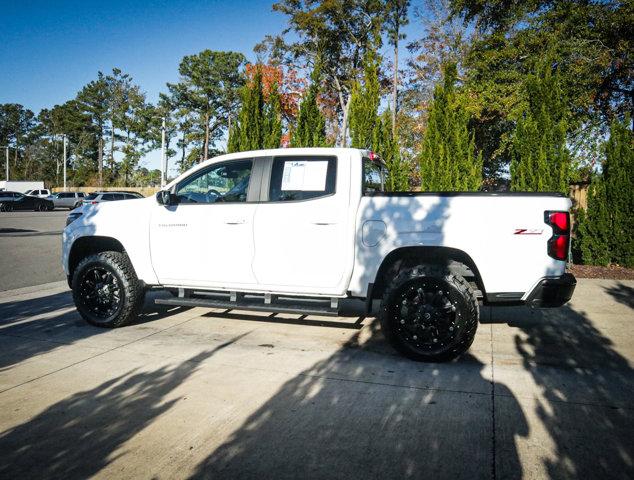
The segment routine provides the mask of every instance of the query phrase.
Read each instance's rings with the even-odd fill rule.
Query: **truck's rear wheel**
[[[401,271],[394,279],[383,297],[379,316],[383,332],[388,341],[401,353],[410,358],[419,361],[445,361],[455,358],[467,350],[473,342],[479,319],[479,310],[476,297],[469,284],[461,276],[453,274],[446,267],[434,265],[422,265]]]
[[[79,312],[84,319],[93,325],[111,328],[123,326],[133,320],[137,315],[142,303],[144,291],[126,254],[114,251],[107,251],[88,256],[80,262],[73,273],[72,284],[73,298]]]

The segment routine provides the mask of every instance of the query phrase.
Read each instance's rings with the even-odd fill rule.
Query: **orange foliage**
[[[252,82],[257,70],[261,71],[262,79],[264,100],[267,101],[274,84],[278,85],[283,116],[287,121],[291,121],[295,119],[297,115],[301,98],[306,87],[306,80],[298,76],[297,70],[268,64],[247,64],[245,72],[247,78],[247,82]]]

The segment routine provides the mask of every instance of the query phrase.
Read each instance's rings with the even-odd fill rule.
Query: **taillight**
[[[554,259],[563,261],[567,260],[568,256],[570,240],[570,217],[568,212],[562,211],[544,211],[544,221],[553,228],[553,235],[548,241],[547,247],[548,255]]]

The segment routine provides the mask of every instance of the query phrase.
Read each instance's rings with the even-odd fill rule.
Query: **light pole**
[[[66,183],[67,177],[67,138],[66,134],[62,134],[63,144],[63,190],[65,193],[67,186],[67,181]]]
[[[162,117],[161,136],[161,189],[165,186],[166,182],[167,172],[167,165],[165,151],[165,146],[166,124],[166,120],[165,116]]]

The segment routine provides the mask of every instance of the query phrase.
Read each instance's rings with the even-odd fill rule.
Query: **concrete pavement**
[[[142,317],[133,326],[108,331],[86,325],[75,311],[64,282],[0,293],[0,478],[320,478],[634,478],[634,342],[634,283],[581,279],[571,305],[555,310],[533,311],[516,307],[485,312],[473,346],[460,360],[445,364],[422,364],[403,359],[390,350],[373,319],[326,319],[203,309],[158,308],[148,299]]]

